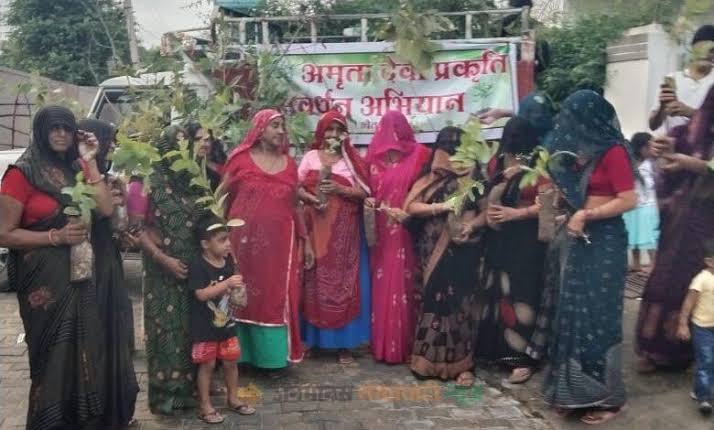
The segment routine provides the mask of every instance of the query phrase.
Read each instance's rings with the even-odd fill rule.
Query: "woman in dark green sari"
[[[551,136],[546,140],[550,152],[567,151],[577,154],[577,158],[565,156],[554,157],[547,168],[555,185],[561,194],[561,202],[569,214],[567,222],[561,226],[550,246],[548,276],[541,312],[546,312],[553,304],[549,350],[550,366],[545,375],[544,388],[545,401],[564,414],[575,411],[585,412],[580,421],[589,424],[604,423],[617,415],[626,403],[625,390],[621,374],[623,296],[627,263],[627,237],[621,214],[635,207],[634,176],[632,162],[613,107],[594,91],[580,90],[565,99]]]
[[[141,236],[141,247],[143,251],[144,277],[143,283],[144,297],[144,317],[149,385],[149,405],[153,414],[172,414],[174,410],[196,407],[194,395],[195,366],[191,362],[191,338],[189,334],[189,294],[187,288],[187,264],[198,256],[199,251],[194,244],[192,228],[201,212],[194,202],[202,195],[190,187],[190,176],[183,172],[178,173],[171,170],[171,160],[162,160],[156,166],[151,179],[150,197],[143,197],[144,204],[139,203],[143,198],[131,192],[141,188],[130,187],[130,214],[133,224],[142,217],[146,227]],[[183,128],[173,126],[166,129],[157,143],[158,150],[163,155],[178,148],[179,133],[187,138],[191,147],[198,141],[208,137],[194,122]]]
[[[9,281],[16,290],[28,349],[31,382],[26,429],[32,430],[102,428],[101,419],[104,412],[102,380],[103,362],[101,358],[103,327],[97,323],[97,298],[92,278],[72,282],[71,246],[87,241],[86,224],[69,222],[63,208],[73,205],[68,195],[62,193],[62,188],[76,185],[76,165],[81,166],[86,184],[95,188],[94,200],[98,205],[92,216],[98,218],[109,216],[112,211],[111,196],[96,163],[97,143],[95,136],[78,134],[75,116],[66,108],[50,106],[39,110],[33,121],[33,137],[31,145],[5,175],[0,186],[0,245],[11,250],[9,265]]]
[[[99,311],[99,317],[105,332],[102,353],[104,388],[103,392],[104,412],[103,424],[105,429],[120,429],[126,427],[133,417],[136,399],[139,389],[134,370],[130,344],[133,340],[133,320],[131,304],[125,282],[120,246],[121,232],[118,223],[123,221],[126,226],[126,213],[122,214],[118,209],[123,203],[123,184],[116,178],[110,176],[111,162],[109,158],[115,147],[116,128],[108,122],[92,119],[86,119],[79,122],[80,129],[93,133],[97,137],[99,144],[99,150],[96,158],[99,170],[104,175],[114,197],[115,211],[112,217],[94,219],[91,236],[95,257],[95,281]]]

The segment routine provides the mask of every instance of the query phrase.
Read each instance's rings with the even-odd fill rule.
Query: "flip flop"
[[[624,405],[623,407],[598,410],[592,410],[583,415],[579,420],[585,424],[592,425],[596,425],[603,424],[613,419],[626,409]],[[592,414],[593,412],[598,413],[599,417],[593,416]]]
[[[473,386],[475,382],[475,376],[470,371],[465,371],[458,375],[456,382],[456,387],[461,388],[469,388]]]
[[[354,359],[352,355],[349,351],[340,351],[338,356],[338,360],[339,364],[347,365],[350,364],[354,363]]]
[[[527,382],[531,378],[533,374],[533,369],[526,367],[521,367],[519,368],[515,368],[507,379],[507,382],[514,384],[521,384]],[[517,371],[521,371],[517,373]]]
[[[243,403],[235,405],[233,405],[229,404],[228,407],[230,410],[244,416],[254,415],[256,413],[256,409],[253,407],[247,404]]]
[[[224,417],[215,410],[213,410],[213,411],[207,414],[199,413],[198,418],[200,420],[207,424],[220,424],[224,422]]]

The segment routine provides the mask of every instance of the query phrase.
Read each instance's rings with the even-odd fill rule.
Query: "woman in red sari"
[[[305,204],[305,219],[309,237],[315,253],[315,265],[313,269],[305,272],[305,282],[303,296],[303,340],[307,348],[339,349],[339,362],[345,365],[353,361],[349,350],[369,342],[370,302],[368,256],[366,252],[362,253],[361,228],[361,215],[362,201],[369,193],[367,165],[350,143],[346,118],[337,111],[330,111],[323,115],[318,123],[312,149],[305,154],[298,169],[298,175],[301,185],[299,192]]]
[[[313,255],[309,242],[305,240],[305,229],[301,214],[297,208],[297,166],[288,153],[288,143],[282,115],[276,110],[266,109],[257,113],[253,119],[251,128],[241,144],[231,154],[225,166],[224,179],[229,193],[228,218],[241,218],[246,225],[231,232],[231,241],[234,255],[247,286],[248,304],[235,316],[238,320],[237,336],[241,344],[241,357],[239,361],[264,369],[281,369],[287,367],[288,362],[300,362],[304,353],[300,341],[298,307],[300,293],[301,251],[305,251],[306,266],[312,266]]]
[[[377,244],[371,249],[372,277],[372,350],[376,360],[391,363],[403,363],[408,361],[413,343],[415,320],[414,290],[415,284],[416,260],[413,242],[409,232],[401,224],[408,216],[401,208],[410,189],[430,157],[429,149],[417,143],[412,129],[404,115],[398,111],[389,111],[382,117],[368,149],[367,160],[369,164],[372,197],[366,200],[365,204],[379,209],[376,215],[376,230]]]

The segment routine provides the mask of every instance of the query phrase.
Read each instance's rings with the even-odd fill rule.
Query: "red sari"
[[[335,329],[343,327],[360,315],[360,282],[359,277],[361,202],[339,195],[331,195],[327,200],[327,208],[318,211],[313,205],[305,205],[305,221],[315,254],[315,267],[305,272],[303,316],[311,324],[320,329]],[[318,151],[323,148],[325,131],[335,121],[347,128],[347,121],[338,111],[331,111],[323,115],[317,126],[314,143],[310,152],[304,156],[300,170],[302,186],[310,193],[317,195],[317,190],[320,180],[321,163]],[[342,146],[342,160],[334,164],[330,179],[343,186],[352,187],[353,180],[368,192],[366,166],[347,138]]]
[[[376,213],[377,244],[371,249],[372,283],[372,348],[375,359],[389,363],[403,363],[409,358],[413,344],[415,324],[415,305],[414,301],[416,264],[416,257],[411,235],[402,225],[391,219],[382,211]],[[378,203],[394,208],[401,208],[409,190],[418,177],[424,165],[428,162],[430,151],[416,142],[413,132],[405,117],[399,111],[390,111],[385,114],[378,126],[369,148],[367,158],[370,165],[370,184],[373,196]],[[398,162],[391,164],[384,160],[391,149],[402,154]]]
[[[300,289],[300,237],[295,206],[297,186],[297,166],[290,156],[285,169],[275,174],[266,173],[254,162],[249,149],[255,145],[269,123],[280,115],[277,111],[265,110],[257,114],[253,121],[253,128],[239,147],[234,150],[226,164],[225,175],[230,195],[229,199],[228,218],[239,218],[245,220],[245,226],[231,230],[230,238],[239,269],[247,286],[248,304],[235,316],[240,322],[268,327],[287,326],[289,361],[300,361],[303,354],[300,339],[298,309]]]

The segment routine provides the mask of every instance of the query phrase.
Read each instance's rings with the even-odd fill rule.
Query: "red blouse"
[[[624,147],[620,145],[616,145],[607,151],[594,169],[591,175],[586,194],[589,196],[614,196],[622,192],[633,190],[635,187],[633,171],[629,157]]]
[[[0,185],[0,194],[9,196],[23,205],[23,211],[21,221],[21,226],[26,227],[50,217],[59,209],[59,205],[57,201],[49,195],[36,189],[25,177],[23,173],[17,168],[11,168],[6,174]]]

